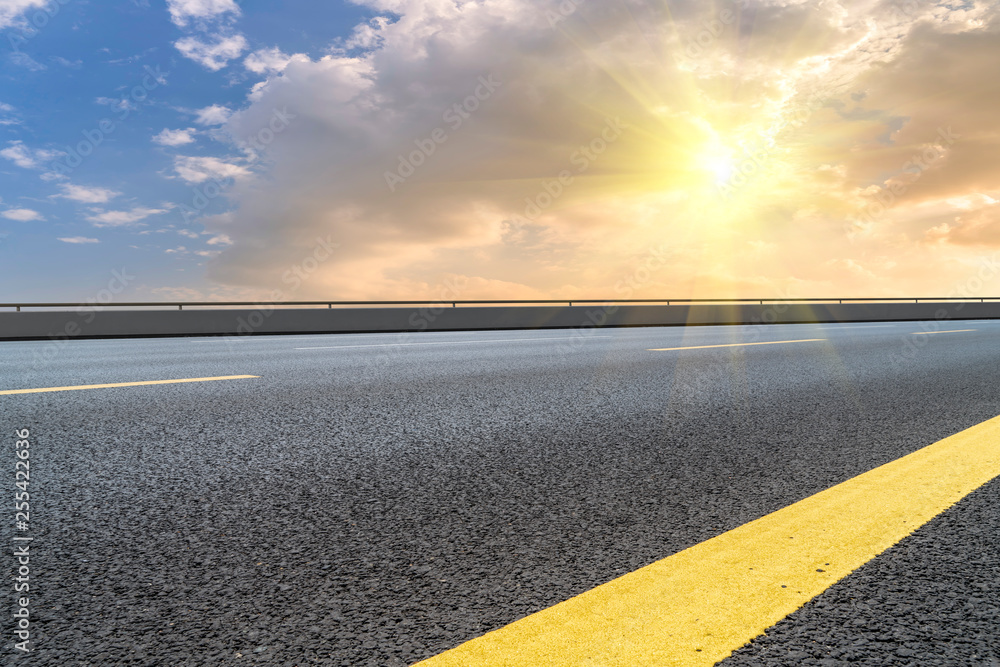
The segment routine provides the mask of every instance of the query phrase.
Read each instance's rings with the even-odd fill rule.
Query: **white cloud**
[[[98,239],[79,236],[74,237],[62,237],[58,238],[59,241],[71,244],[92,244],[99,243]]]
[[[20,140],[10,141],[8,147],[0,151],[0,156],[10,160],[20,167],[28,169],[32,169],[41,167],[43,163],[53,159],[60,155],[59,151],[45,150],[46,149],[33,150],[29,148]]]
[[[38,212],[30,209],[10,209],[0,213],[5,218],[16,221],[23,222],[42,220],[43,218]]]
[[[168,7],[173,23],[180,27],[186,27],[191,19],[203,21],[217,18],[229,14],[236,16],[240,15],[240,7],[232,0],[168,0]]]
[[[673,259],[631,296],[752,296],[793,287],[797,293],[863,292],[868,285],[843,283],[845,270],[820,260],[849,256],[880,277],[886,292],[898,286],[875,259],[882,251],[895,256],[926,257],[900,239],[922,239],[927,228],[900,229],[889,216],[880,222],[887,245],[851,245],[842,228],[856,206],[850,183],[879,183],[951,123],[964,138],[913,187],[913,198],[933,189],[941,199],[972,191],[993,192],[1000,172],[993,109],[975,82],[1000,58],[1000,19],[989,28],[940,28],[932,15],[888,25],[893,2],[771,0],[730,4],[740,19],[721,26],[714,3],[676,0],[665,13],[661,3],[564,3],[559,0],[358,0],[390,19],[367,23],[327,57],[286,61],[280,50],[256,52],[243,65],[260,75],[285,68],[256,86],[248,107],[237,112],[224,127],[232,137],[256,136],[278,109],[287,108],[296,119],[262,149],[267,177],[250,177],[226,195],[235,205],[232,223],[202,221],[209,232],[228,234],[234,244],[209,263],[209,279],[266,290],[281,283],[281,275],[328,236],[342,245],[302,287],[304,292],[362,298],[428,298],[448,275],[469,276],[467,298],[603,293],[629,283],[651,248],[668,241]],[[762,137],[775,142],[766,177],[741,190],[733,206],[720,200],[716,178],[700,164],[719,147],[737,151]],[[965,221],[965,238],[970,244],[998,225],[986,219]],[[600,139],[608,118],[620,116],[628,129],[611,145]],[[603,152],[580,172],[572,156],[597,141]],[[778,246],[783,262],[761,262],[749,242]],[[946,292],[959,276],[938,261],[932,277]],[[791,227],[777,223],[814,204],[821,213]],[[474,98],[482,77],[499,82],[487,100]],[[733,245],[723,258],[712,250],[722,235]],[[389,189],[385,173],[405,173],[405,183]],[[567,188],[553,181],[565,169],[574,180]],[[528,200],[545,202],[538,214],[526,214]],[[924,3],[937,14],[957,14],[942,4]],[[465,117],[449,109],[472,100]],[[436,127],[444,130],[440,143],[429,140]],[[933,95],[947,81],[949,96]],[[845,171],[820,171],[820,163]]]
[[[115,227],[131,225],[153,215],[165,213],[169,209],[154,209],[142,207],[135,207],[127,211],[105,211],[101,209],[91,209],[92,214],[85,218],[96,227]]]
[[[121,194],[108,188],[82,186],[68,183],[59,184],[64,194],[55,196],[87,204],[98,204],[105,203]]]
[[[198,63],[212,71],[217,71],[226,66],[229,61],[239,57],[248,47],[247,40],[240,33],[230,35],[218,35],[205,41],[198,37],[190,36],[177,41],[174,45],[180,51],[182,55]]]
[[[208,245],[231,245],[232,241],[229,236],[223,234],[219,234],[209,239],[207,242]]]
[[[408,281],[434,281],[441,271],[419,267],[433,266],[434,254],[460,251],[498,238],[497,228],[541,188],[540,179],[555,176],[568,167],[573,151],[602,131],[606,114],[619,112],[633,100],[613,90],[613,83],[548,25],[546,10],[554,3],[511,0],[500,13],[489,2],[435,3],[401,0],[391,10],[400,20],[376,22],[363,44],[374,48],[361,55],[337,53],[317,59],[284,59],[280,52],[259,52],[244,63],[252,71],[284,66],[282,77],[272,77],[257,89],[249,107],[236,113],[225,127],[233,137],[254,136],[271,121],[275,109],[286,109],[296,118],[261,151],[275,168],[268,178],[235,187],[231,196],[238,206],[232,226],[205,222],[208,231],[228,234],[234,244],[209,264],[209,277],[223,282],[266,285],[280,283],[280,268],[311,252],[315,239],[329,236],[350,250],[332,257],[306,288],[317,294],[332,291],[369,298],[427,291],[434,285],[401,286]],[[433,144],[433,156],[419,155],[422,166],[404,188],[390,193],[382,174],[397,169],[399,155],[412,154],[437,128],[443,128],[447,143]],[[587,97],[603,103],[578,110],[553,82],[595,91]],[[532,280],[522,262],[506,271],[505,281]],[[470,98],[474,111],[464,118],[450,109]],[[470,251],[456,260],[470,270],[481,270]],[[554,272],[540,263],[531,273]],[[538,150],[514,150],[514,146],[539,146]],[[261,271],[249,277],[252,265]]]
[[[72,61],[62,57],[58,56],[50,56],[50,60],[60,65],[73,69],[80,69],[83,65],[83,61],[79,59]]]
[[[303,54],[288,55],[283,53],[278,47],[267,49],[262,49],[250,54],[244,61],[245,68],[253,73],[270,75],[284,71],[292,61],[309,62],[308,57]]]
[[[232,111],[226,107],[219,105],[212,105],[201,109],[196,112],[196,123],[203,125],[218,125],[223,124],[232,116]]]
[[[165,129],[153,137],[153,141],[158,144],[165,146],[181,146],[195,142],[194,135],[197,131],[193,128],[177,129],[178,130]]]
[[[95,99],[96,104],[113,107],[119,111],[131,111],[139,108],[127,98],[118,98],[99,97]]]
[[[0,150],[0,156],[12,161],[18,166],[25,168],[33,168],[37,166],[37,163],[26,146],[20,141],[14,141],[9,144],[7,148]]]
[[[16,65],[32,71],[42,71],[48,69],[45,65],[35,60],[26,53],[20,51],[16,51],[8,55],[9,60]]]
[[[386,17],[379,16],[373,18],[368,22],[357,25],[354,29],[351,37],[342,42],[342,49],[348,50],[357,48],[364,49],[371,49],[380,46],[383,42],[384,29],[391,21]]]
[[[35,7],[44,7],[50,0],[0,0],[0,29],[6,28],[13,25],[22,14]]]
[[[242,166],[230,163],[215,157],[197,157],[177,156],[174,162],[174,168],[177,174],[188,183],[197,184],[213,179],[222,179],[246,177],[250,175],[250,171]]]

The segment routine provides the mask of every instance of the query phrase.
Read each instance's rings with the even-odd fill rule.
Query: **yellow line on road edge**
[[[26,389],[0,391],[0,395],[7,395],[54,392],[109,388],[186,383],[205,382],[256,378],[260,376],[244,375],[229,376],[202,378],[181,379],[137,382],[57,387]]]
[[[970,330],[963,330],[941,331],[936,331],[916,332],[910,335],[930,335],[950,333],[969,332],[973,332],[978,330],[968,329]]]
[[[805,339],[803,340],[793,340],[765,342],[747,343],[741,343],[718,345],[667,348],[651,349],[648,351],[672,351],[716,348],[739,347],[747,346],[766,345],[771,345],[791,343],[817,342],[827,340],[825,339]]]
[[[418,664],[423,667],[590,665],[594,666],[706,666],[715,664],[848,574],[887,549],[1000,473],[1000,421],[998,417],[683,551]]]

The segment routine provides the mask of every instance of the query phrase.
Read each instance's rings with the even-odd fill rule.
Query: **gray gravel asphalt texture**
[[[527,331],[206,339],[96,340],[0,343],[0,389],[8,389],[250,374],[260,379],[0,396],[6,488],[14,485],[13,429],[31,429],[32,654],[14,653],[12,616],[1,619],[5,665],[408,665],[750,521],[1000,414],[1000,322],[954,322],[964,333],[912,336],[924,326],[911,323],[626,329],[593,332]],[[1000,650],[1000,483],[992,482],[822,595],[723,664],[999,665]],[[660,352],[648,348],[724,344],[739,341],[822,339],[826,342]],[[12,545],[12,503],[0,539]],[[13,577],[14,559],[5,557],[2,572]]]

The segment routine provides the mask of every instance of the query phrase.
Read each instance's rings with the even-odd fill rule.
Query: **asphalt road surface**
[[[30,654],[15,649],[18,600],[10,583],[2,621],[4,665],[409,665],[707,540],[1000,415],[1000,321],[928,325],[907,323],[270,337],[231,339],[204,338],[0,343],[0,391],[235,376],[241,379],[0,395],[4,488],[15,492],[15,430],[30,430],[30,524],[18,530],[10,500],[2,527],[4,580],[17,580],[16,537],[30,537]],[[1000,481],[993,480],[727,658],[722,665],[1000,665]]]

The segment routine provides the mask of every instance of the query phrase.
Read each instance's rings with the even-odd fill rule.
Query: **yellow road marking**
[[[985,483],[1000,475],[1000,416],[847,481],[787,507],[631,573],[418,664],[422,667],[481,666],[539,667],[571,665],[649,667],[714,665],[842,578],[887,549]]]
[[[806,339],[802,340],[794,340],[748,343],[741,343],[718,345],[667,348],[651,349],[648,351],[672,351],[734,347],[752,346],[761,345],[771,345],[791,343],[817,342],[826,340],[827,339]]]
[[[970,329],[968,330],[963,330],[941,331],[934,331],[920,332],[916,332],[910,335],[929,335],[950,333],[969,332],[973,332],[978,330]]]
[[[0,390],[0,395],[7,395],[54,392],[108,388],[187,383],[231,380],[256,378],[260,376],[244,375],[230,376],[199,378],[166,380],[103,384],[57,387],[10,390]]]

